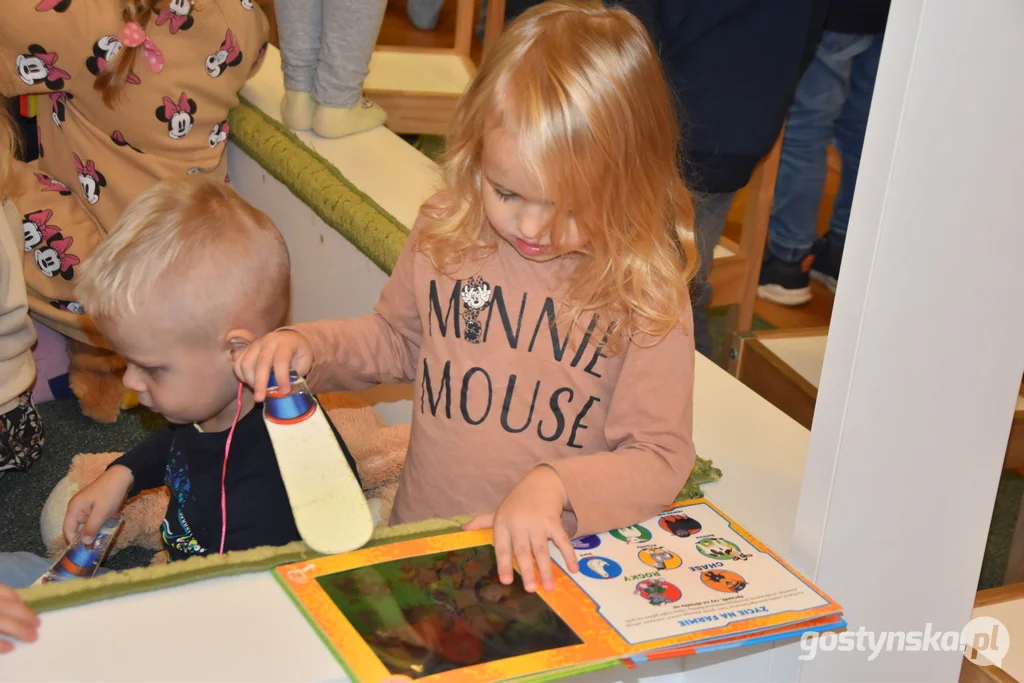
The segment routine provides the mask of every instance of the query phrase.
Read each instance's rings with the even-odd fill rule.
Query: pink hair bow
[[[47,81],[54,81],[62,79],[66,79],[70,80],[71,77],[69,73],[54,66],[58,58],[56,53],[35,54],[47,67]]]
[[[71,194],[70,188],[61,182],[49,177],[42,173],[36,171],[35,176],[39,183],[43,187],[43,191],[54,191],[63,194]]]
[[[60,262],[61,272],[65,272],[70,268],[76,265],[80,264],[80,258],[68,252],[73,243],[73,237],[68,237],[58,240],[53,240],[49,245],[57,254]]]
[[[132,48],[141,47],[151,69],[156,73],[160,73],[164,66],[164,56],[153,40],[149,38],[140,24],[136,22],[127,22],[122,28],[118,38],[125,47]]]
[[[163,96],[164,112],[165,119],[169,120],[177,113],[182,112],[191,113],[191,106],[186,92],[182,92],[176,104],[170,97]]]
[[[234,59],[238,57],[241,51],[233,34],[230,29],[228,29],[224,40],[221,46],[221,50],[224,50],[227,54],[227,63],[231,63]]]
[[[39,231],[42,242],[46,242],[51,238],[60,234],[60,228],[56,226],[51,226],[48,222],[53,215],[51,210],[41,210],[28,215],[27,220],[35,225]]]
[[[169,22],[170,26],[170,32],[172,35],[180,31],[191,16],[187,14],[178,14],[165,7],[159,10],[158,15],[155,21],[157,27]]]
[[[99,177],[96,170],[94,160],[88,160],[84,165],[77,154],[74,154],[77,172],[80,174],[88,176],[99,182]]]

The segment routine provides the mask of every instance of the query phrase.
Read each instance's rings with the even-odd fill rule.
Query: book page
[[[782,616],[766,624],[763,619],[828,606],[831,602],[770,553],[758,549],[730,524],[729,520],[706,502],[677,506],[642,524],[573,540],[581,571],[569,575],[596,603],[602,616],[630,646],[715,629],[757,619],[757,629],[787,622]],[[551,555],[564,570],[566,564],[554,547]]]

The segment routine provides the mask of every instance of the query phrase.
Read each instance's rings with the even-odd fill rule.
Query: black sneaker
[[[842,250],[825,237],[821,237],[812,247],[813,261],[810,267],[809,276],[822,284],[834,293],[836,288],[842,257]]]
[[[766,250],[766,257],[762,265],[759,278],[758,297],[785,306],[795,306],[806,304],[812,297],[809,281],[808,271],[813,257],[809,256],[800,262],[789,262],[781,260]]]

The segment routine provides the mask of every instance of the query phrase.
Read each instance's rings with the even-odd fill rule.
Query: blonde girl
[[[694,348],[687,285],[696,265],[690,196],[677,171],[677,122],[656,51],[640,22],[628,12],[591,3],[558,1],[537,6],[510,24],[460,103],[448,142],[447,189],[426,203],[372,314],[361,318],[309,323],[274,332],[253,344],[237,363],[237,373],[262,400],[270,371],[286,377],[289,366],[305,376],[316,391],[351,390],[389,382],[414,382],[412,437],[391,523],[475,513],[467,529],[493,528],[501,581],[511,583],[514,555],[527,590],[554,585],[547,541],[553,541],[571,571],[578,569],[570,537],[636,524],[672,502],[685,482],[695,459],[691,436]]]

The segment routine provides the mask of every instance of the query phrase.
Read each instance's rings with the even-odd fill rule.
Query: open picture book
[[[682,502],[639,525],[574,539],[580,572],[570,574],[553,543],[550,548],[557,565],[555,590],[526,593],[518,575],[511,586],[499,583],[491,531],[458,532],[395,543],[278,567],[274,574],[356,682],[377,683],[397,676],[428,683],[551,680],[599,668],[734,647],[845,627],[841,607],[706,499]]]

